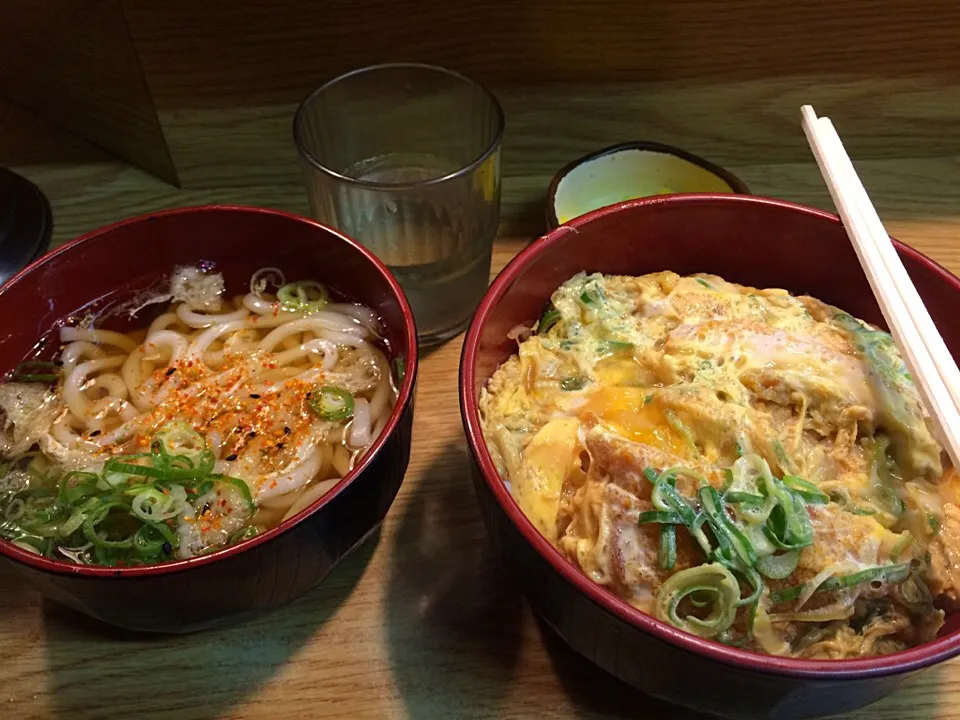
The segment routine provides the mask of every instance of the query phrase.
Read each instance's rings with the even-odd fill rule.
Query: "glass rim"
[[[293,117],[293,136],[298,153],[312,168],[340,181],[365,188],[381,190],[422,187],[444,183],[469,174],[482,165],[500,146],[505,128],[505,118],[503,110],[497,97],[484,85],[460,73],[440,66],[423,63],[399,63],[384,63],[361,67],[339,75],[316,88],[300,103]],[[497,118],[497,127],[493,139],[477,158],[447,174],[414,182],[392,183],[352,178],[329,168],[319,161],[304,146],[301,136],[302,117],[307,107],[317,96],[335,85],[361,74],[388,69],[400,69],[427,70],[443,74],[461,81],[476,88],[489,100]]]

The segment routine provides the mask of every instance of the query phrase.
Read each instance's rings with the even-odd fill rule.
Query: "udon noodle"
[[[332,302],[323,286],[313,281],[287,283],[278,269],[260,270],[251,281],[249,293],[228,299],[221,276],[192,267],[175,271],[169,294],[140,300],[134,315],[145,305],[169,301],[169,306],[144,329],[126,334],[103,329],[89,321],[60,329],[62,348],[55,362],[24,362],[0,388],[3,434],[0,438],[0,535],[23,548],[58,559],[87,564],[128,565],[189,558],[253,537],[308,507],[345,476],[385,427],[397,396],[395,380],[378,335],[379,318],[366,306]]]

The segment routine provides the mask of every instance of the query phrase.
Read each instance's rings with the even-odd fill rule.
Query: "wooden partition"
[[[447,65],[490,85],[503,101],[508,119],[504,170],[509,178],[512,164],[552,171],[580,152],[625,139],[650,139],[679,144],[724,164],[807,161],[808,153],[798,128],[798,106],[807,101],[832,117],[858,159],[960,155],[960,52],[960,5],[950,0],[846,0],[842,2],[763,0],[675,0],[669,3],[628,0],[521,0],[517,3],[371,0],[359,4],[350,0],[122,0],[87,3],[76,0],[10,0],[18,29],[35,40],[13,42],[12,52],[23,57],[0,73],[1,92],[167,178],[163,152],[167,147],[175,176],[186,188],[296,181],[298,170],[290,129],[293,110],[310,89],[348,69],[377,62],[411,60]],[[57,51],[24,72],[25,63],[37,60],[40,33],[23,18],[42,23]],[[62,112],[79,103],[84,112]]]
[[[119,2],[110,0],[4,0],[0,9],[0,97],[79,135],[173,183],[177,183],[177,174],[135,52]],[[22,161],[21,152],[36,153],[36,149],[20,148],[7,137],[0,163],[13,164]]]

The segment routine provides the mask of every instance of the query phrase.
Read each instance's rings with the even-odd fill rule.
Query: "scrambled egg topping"
[[[490,380],[480,399],[484,432],[496,464],[521,508],[540,532],[592,579],[640,609],[695,634],[763,652],[800,657],[839,658],[887,653],[932,639],[944,621],[942,608],[960,600],[960,486],[944,461],[910,377],[888,335],[812,297],[794,297],[784,290],[743,287],[708,274],[684,277],[664,272],[638,277],[577,274],[555,292],[542,318]]]

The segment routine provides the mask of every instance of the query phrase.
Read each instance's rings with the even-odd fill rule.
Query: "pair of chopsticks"
[[[955,468],[960,467],[960,372],[907,273],[873,205],[870,200],[830,119],[817,116],[810,105],[801,107],[803,129],[886,322],[939,433],[940,438]]]

